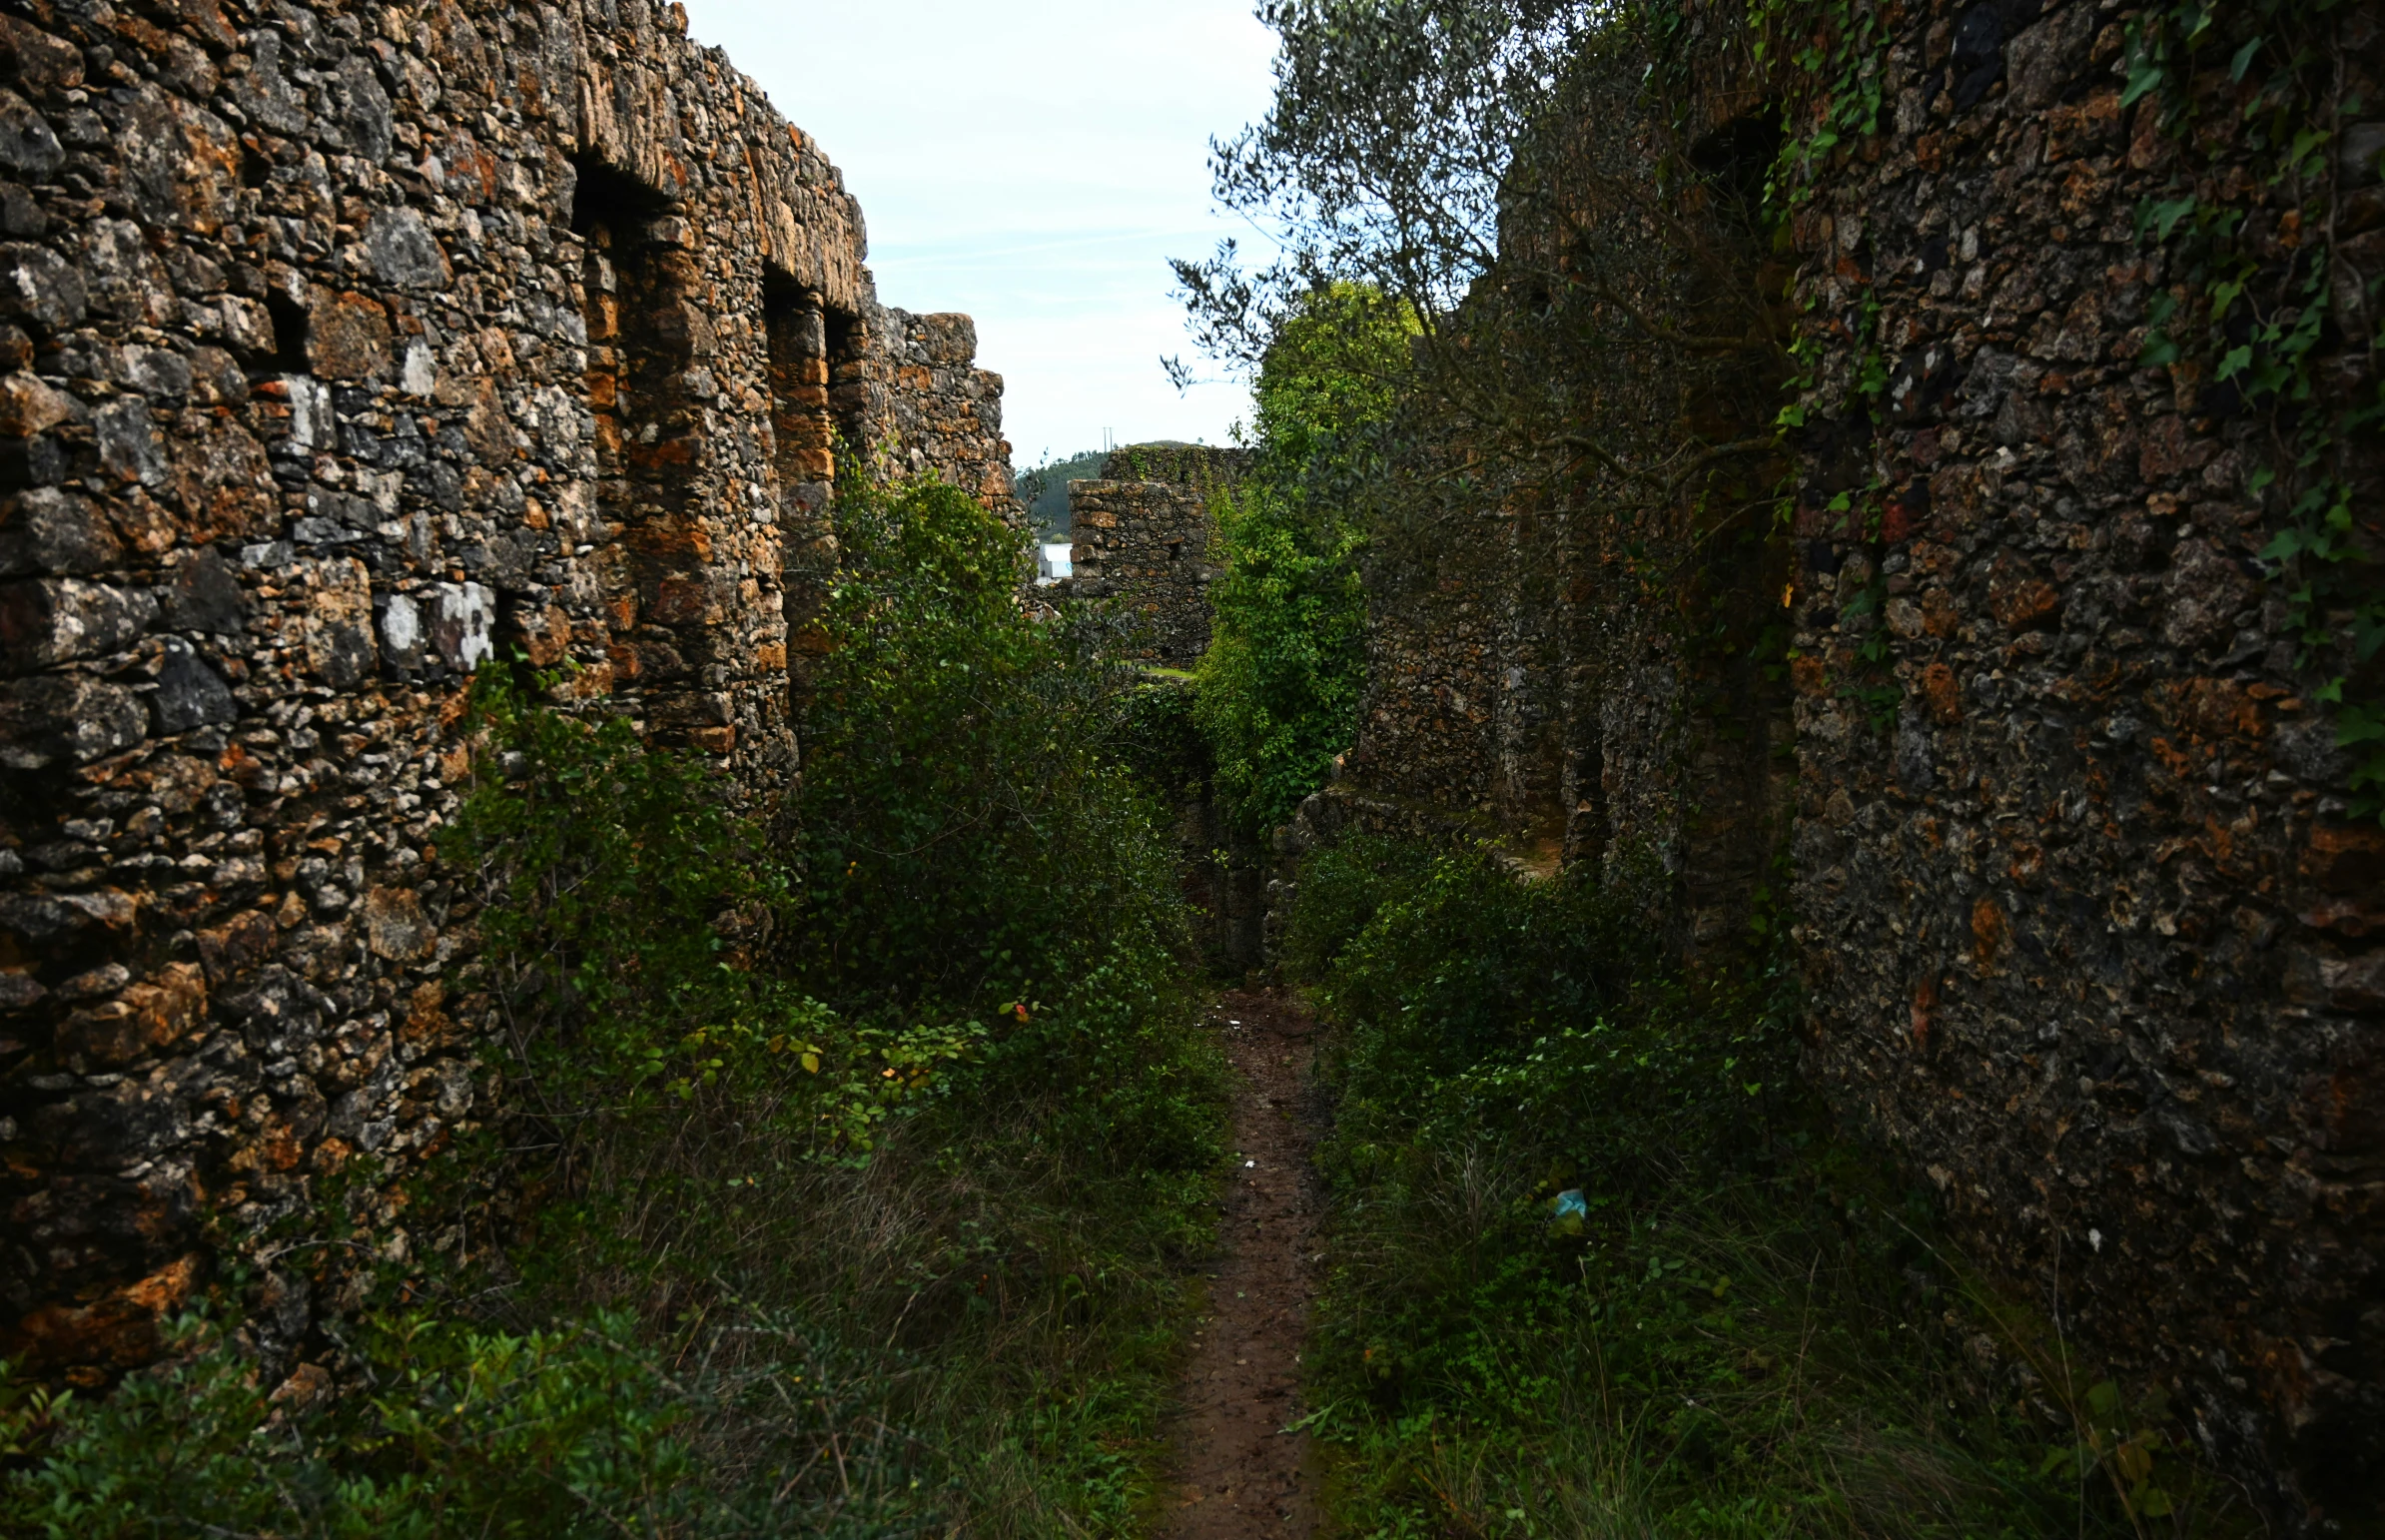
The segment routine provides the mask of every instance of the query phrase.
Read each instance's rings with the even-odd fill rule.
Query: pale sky
[[[1170,437],[1224,442],[1230,421],[1249,415],[1242,383],[1204,384],[1181,398],[1159,369],[1162,354],[1192,355],[1166,258],[1206,256],[1226,234],[1253,245],[1250,230],[1215,214],[1208,199],[1207,142],[1259,117],[1268,102],[1273,36],[1251,17],[1249,0],[686,0],[695,40],[726,48],[733,63],[759,83],[782,114],[817,139],[862,205],[880,301],[915,312],[964,311],[977,319],[980,365],[1005,376],[1005,429],[1019,467],[1104,444]]]

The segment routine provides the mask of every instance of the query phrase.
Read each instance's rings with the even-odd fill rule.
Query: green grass
[[[1837,1140],[1794,1082],[1793,989],[1755,958],[1740,982],[1672,977],[1631,882],[1605,892],[1577,876],[1518,884],[1483,850],[1448,856],[1357,839],[1307,861],[1289,934],[1331,1030],[1323,1065],[1337,1114],[1318,1156],[1330,1190],[1329,1270],[1308,1365],[1312,1428],[1333,1453],[1329,1505],[1338,1533],[1354,1536],[2010,1537],[2218,1533],[2229,1523],[2222,1488],[2177,1454],[2155,1404],[2123,1408],[2116,1385],[2075,1393],[2020,1312],[1983,1290],[1935,1230],[1930,1202],[1862,1149]]]

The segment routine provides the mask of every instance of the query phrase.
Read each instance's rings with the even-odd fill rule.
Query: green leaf
[[[2244,44],[2233,56],[2229,68],[2230,81],[2241,82],[2254,57],[2264,44],[2265,38],[2256,36]]]
[[[2190,195],[2180,199],[2153,204],[2151,211],[2151,225],[2158,241],[2167,241],[2176,225],[2197,207],[2197,199]]]
[[[2339,747],[2350,748],[2372,743],[2385,743],[2385,711],[2347,705],[2339,713],[2337,719],[2337,743]]]
[[[2125,109],[2162,84],[2164,73],[2159,63],[2148,59],[2141,59],[2131,66],[2127,83],[2119,102],[2120,107]]]

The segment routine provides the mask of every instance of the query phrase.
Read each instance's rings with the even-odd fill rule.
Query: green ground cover
[[[1710,980],[1667,972],[1637,882],[1517,881],[1483,850],[1447,855],[1359,838],[1306,860],[1287,949],[1331,1027],[1324,1072],[1337,1112],[1318,1157],[1329,1188],[1328,1279],[1311,1354],[1310,1427],[1334,1451],[1331,1504],[1340,1532],[1355,1536],[2010,1536],[2222,1533],[2241,1510],[2174,1450],[2157,1407],[2127,1407],[2080,1365],[2067,1365],[2027,1312],[1980,1292],[1934,1231],[1928,1196],[1899,1187],[1862,1149],[1840,1142],[1794,1084],[1793,985],[1758,955]]]
[[[739,808],[694,760],[643,748],[627,725],[556,714],[500,669],[480,680],[478,777],[449,851],[483,897],[481,959],[455,985],[501,1003],[510,1123],[456,1154],[409,1192],[416,1235],[445,1213],[502,1242],[369,1272],[333,1355],[345,1392],[313,1408],[270,1402],[241,1346],[243,1280],[228,1276],[164,1362],[103,1398],[0,1391],[0,1533],[36,1535],[1067,1535],[1129,1531],[1148,1500],[1183,1309],[1184,1260],[1204,1243],[1221,1134],[1220,1062],[1197,1030],[1175,870],[1134,775],[1136,678],[1093,657],[1087,632],[1025,621],[1011,597],[1025,557],[1018,538],[949,486],[847,487],[837,513],[844,554],[798,804]],[[326,1189],[293,1244],[345,1251],[373,1234]]]

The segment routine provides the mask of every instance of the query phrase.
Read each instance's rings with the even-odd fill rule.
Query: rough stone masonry
[[[827,547],[823,515],[836,441],[1010,503],[997,377],[975,370],[967,317],[906,315],[875,302],[859,211],[826,159],[717,53],[687,41],[684,11],[631,0],[297,5],[273,0],[10,0],[0,31],[0,1357],[91,1383],[154,1352],[154,1326],[243,1244],[368,1158],[391,1178],[490,1114],[485,1001],[448,992],[470,932],[438,844],[466,758],[456,733],[467,672],[492,654],[566,672],[563,698],[632,716],[654,740],[707,751],[752,796],[785,784],[798,762],[789,700]],[[259,1251],[255,1344],[274,1375],[331,1301],[306,1261]],[[370,1210],[386,1255],[450,1242]]]
[[[1796,467],[1796,538],[1705,576],[1717,613],[1770,611],[1791,648],[1773,684],[1743,656],[1713,661],[1654,623],[1611,539],[1585,523],[1535,544],[1492,517],[1480,561],[1448,553],[1426,622],[1370,617],[1369,693],[1348,773],[1290,835],[1408,807],[1483,820],[1578,860],[1649,850],[1672,876],[1693,943],[1726,958],[1766,889],[1790,888],[1812,1074],[1841,1110],[1938,1192],[1968,1252],[2137,1396],[2159,1386],[2289,1533],[2369,1533],[2385,1502],[2385,830],[2352,810],[2351,763],[2301,661],[2290,592],[2258,558],[2279,527],[2255,483],[2270,425],[2194,365],[2140,366],[2155,305],[2188,277],[2137,224],[2139,208],[2186,193],[2238,217],[2257,261],[2281,272],[2310,241],[2332,241],[2317,380],[2322,402],[2374,396],[2377,281],[2385,273],[2384,40],[2374,4],[2328,12],[2341,101],[2323,221],[2258,175],[2223,71],[2192,83],[2208,109],[2189,143],[2161,131],[2157,98],[2122,108],[2129,5],[2120,0],[1937,0],[1881,9],[1882,132],[1836,153],[1794,227],[1793,310],[1819,364]],[[1760,81],[1724,62],[1700,89],[1706,124],[1777,121]],[[2385,484],[2372,438],[2351,469],[2358,537],[2385,552]],[[1885,487],[1878,527],[1850,528],[1832,502]],[[1874,338],[1889,371],[1877,407],[1856,385]],[[1729,35],[1744,7],[1689,5]],[[1514,554],[1558,543],[1550,576]]]
[[[1103,478],[1071,480],[1067,488],[1073,537],[1071,578],[1054,586],[1050,596],[1114,603],[1119,653],[1154,665],[1189,670],[1198,662],[1210,639],[1209,586],[1219,574],[1211,496],[1239,480],[1247,465],[1248,451],[1163,443],[1132,445],[1113,450],[1103,463]]]

